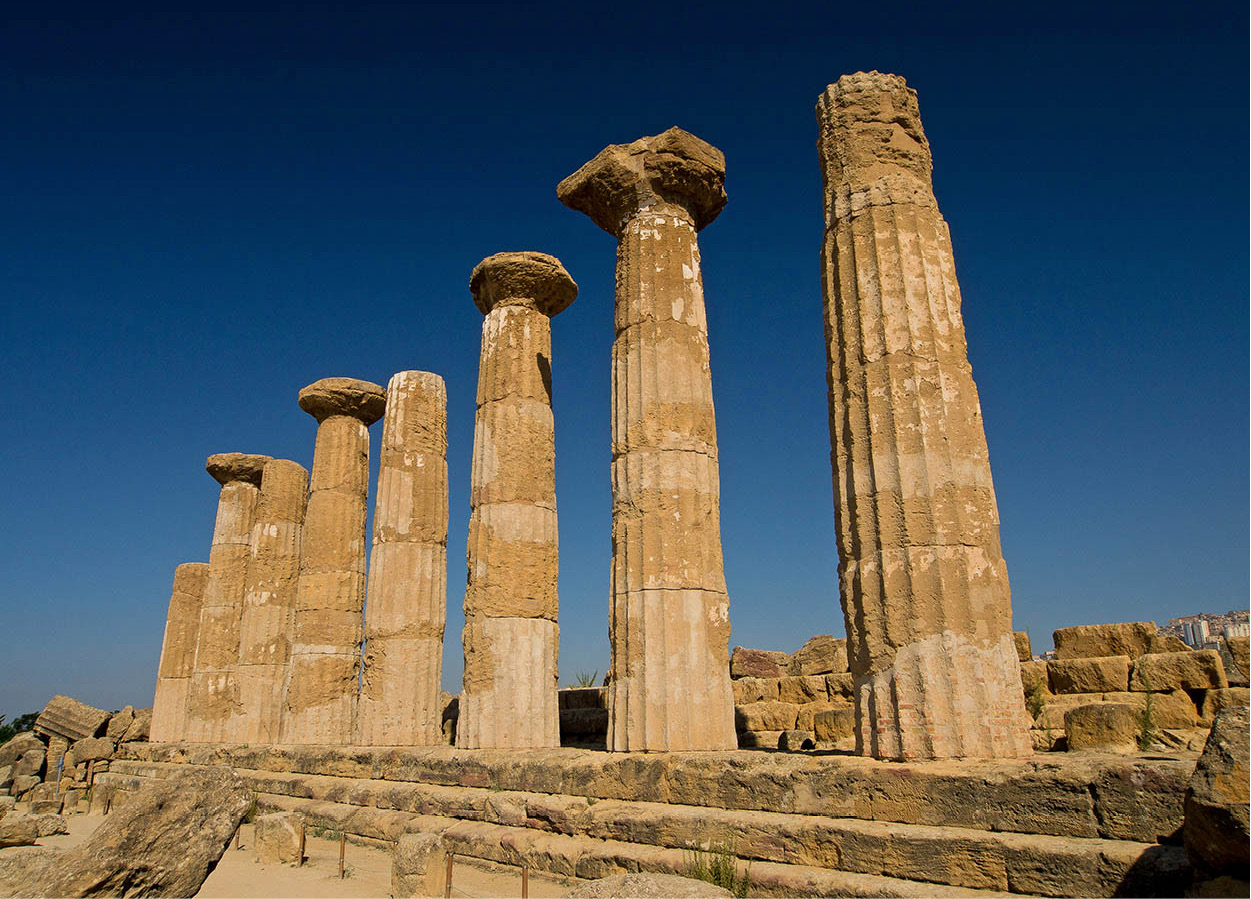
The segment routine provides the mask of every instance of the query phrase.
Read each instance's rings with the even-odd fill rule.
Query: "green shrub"
[[[698,848],[687,850],[683,876],[707,882],[726,889],[738,897],[746,897],[750,884],[750,864],[747,865],[741,877],[737,874],[738,860],[732,847],[722,844],[712,845],[707,851]]]

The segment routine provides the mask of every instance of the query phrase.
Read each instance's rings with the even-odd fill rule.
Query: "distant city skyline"
[[[841,635],[820,275],[823,203],[813,108],[821,91],[842,74],[874,69],[901,74],[915,90],[934,159],[934,189],[953,242],[970,361],[981,402],[1017,628],[1043,649],[1060,626],[1167,619],[1185,605],[1237,606],[1248,598],[1246,303],[1246,12],[1209,2],[1147,10],[1123,5],[831,7],[818,4],[679,6],[657,12],[598,4],[412,4],[108,5],[71,3],[10,8],[0,34],[6,187],[0,210],[0,369],[17,396],[0,429],[9,488],[0,499],[0,621],[8,638],[0,658],[0,715],[37,711],[57,691],[102,708],[150,705],[175,565],[207,559],[218,488],[203,466],[212,452],[255,452],[311,464],[315,423],[295,405],[297,390],[325,376],[350,376],[384,384],[398,370],[433,370],[447,381],[450,501],[444,689],[459,691],[472,434],[482,318],[467,289],[472,267],[493,252],[534,249],[557,256],[581,288],[577,302],[553,321],[552,376],[560,550],[560,683],[608,665],[610,397],[614,240],[555,199],[556,184],[602,148],[680,125],[726,154],[728,206],[700,236],[717,429],[724,555],[733,645],[793,651],[815,633]]]

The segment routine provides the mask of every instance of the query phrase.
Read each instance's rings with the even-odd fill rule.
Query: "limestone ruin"
[[[729,607],[721,550],[717,446],[704,299],[696,233],[712,222],[726,204],[724,156],[714,146],[674,127],[660,135],[608,147],[558,186],[558,198],[618,239],[613,358],[612,435],[613,559],[610,620],[611,688],[609,748],[616,751],[722,750],[735,748],[728,667]]]
[[[950,240],[930,183],[931,159],[914,94],[900,77],[873,72],[846,76],[823,92],[818,107],[826,212],[823,270],[840,584],[847,639],[819,633],[792,652],[729,646],[729,603],[722,562],[716,434],[697,234],[724,208],[725,159],[714,147],[680,129],[607,148],[558,186],[559,199],[617,238],[612,414],[611,672],[607,686],[557,690],[558,564],[550,318],[572,304],[578,288],[556,258],[535,252],[490,255],[474,269],[469,290],[484,316],[473,449],[462,694],[441,694],[448,528],[448,390],[439,374],[405,370],[383,387],[349,378],[322,379],[299,392],[299,405],[319,422],[311,474],[292,461],[239,453],[210,456],[206,467],[222,487],[208,561],[176,568],[152,709],[108,711],[55,695],[27,732],[0,746],[0,895],[47,883],[132,875],[105,827],[89,852],[52,857],[28,846],[66,828],[66,817],[134,803],[110,831],[140,834],[148,808],[176,817],[175,839],[154,840],[164,860],[202,830],[185,882],[201,878],[255,797],[258,860],[302,863],[305,827],[390,848],[394,895],[443,894],[447,858],[587,880],[622,874],[683,874],[694,851],[726,846],[749,870],[753,895],[1033,896],[1246,895],[1249,639],[1195,651],[1147,622],[1066,627],[1053,634],[1055,653],[1035,657],[1028,635],[1015,632],[980,407],[967,356]],[[383,419],[372,546],[366,559],[370,424]],[[228,791],[226,811],[202,827],[194,789]],[[151,789],[186,774],[209,787]]]
[[[575,300],[578,286],[555,258],[539,252],[500,253],[484,259],[473,271],[469,289],[484,316],[472,468],[464,636],[465,661],[456,743],[461,748],[547,748],[560,746],[556,692],[558,644],[557,543],[554,422],[551,406],[551,319]]]
[[[357,742],[361,745],[434,745],[441,742],[441,687],[444,628],[446,616],[448,504],[446,388],[442,377],[428,372],[408,371],[393,375],[387,388],[365,618],[365,644]]]
[[[383,416],[386,397],[382,386],[349,378],[327,378],[310,385],[299,392],[299,406],[318,421],[309,496],[304,522],[294,614],[290,665],[282,708],[281,739],[285,742],[348,745],[355,737],[359,656],[363,628],[362,615],[366,593],[366,529],[369,468],[369,426]]]
[[[831,440],[833,447],[840,586],[856,698],[857,752],[879,758],[1024,757],[1032,752],[1016,663],[1007,572],[1000,547],[998,517],[979,402],[968,361],[949,233],[932,192],[930,149],[921,125],[916,96],[900,77],[873,73],[846,76],[827,88],[818,105],[819,147],[825,184],[826,230],[823,253]]]

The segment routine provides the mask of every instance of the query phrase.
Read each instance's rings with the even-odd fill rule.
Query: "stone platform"
[[[258,747],[192,744],[130,744],[97,783],[102,791],[129,792],[187,766],[229,765],[253,784],[261,810],[300,810],[309,823],[372,841],[394,842],[404,831],[439,831],[449,852],[466,857],[588,879],[632,871],[681,872],[691,848],[728,846],[750,869],[754,895],[828,896],[1069,895],[1102,896],[1181,895],[1191,878],[1180,836],[1183,794],[1197,757],[1193,754],[1134,756],[1076,753],[1021,761],[888,763],[842,754],[793,754],[752,751],[645,754],[566,749],[519,752],[425,748]]]

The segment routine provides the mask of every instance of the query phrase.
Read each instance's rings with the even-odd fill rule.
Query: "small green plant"
[[[598,676],[598,670],[591,672],[580,671],[575,675],[574,682],[574,686],[580,688],[587,688],[597,686]]]
[[[1146,751],[1159,739],[1159,735],[1154,717],[1154,694],[1147,691],[1144,706],[1139,718],[1139,731],[1136,738],[1137,745],[1140,751]],[[1145,677],[1143,677],[1144,686],[1150,686]]]
[[[750,863],[746,866],[741,878],[738,874],[738,860],[732,847],[724,844],[714,844],[707,850],[696,848],[685,851],[686,862],[683,871],[684,876],[713,884],[729,891],[737,897],[747,897],[750,884]]]
[[[258,802],[257,795],[253,792],[251,803],[243,818],[243,823],[253,823],[258,813]]]
[[[1046,704],[1047,692],[1042,683],[1038,681],[1027,695],[1026,700],[1027,708],[1033,718],[1037,720]]]

